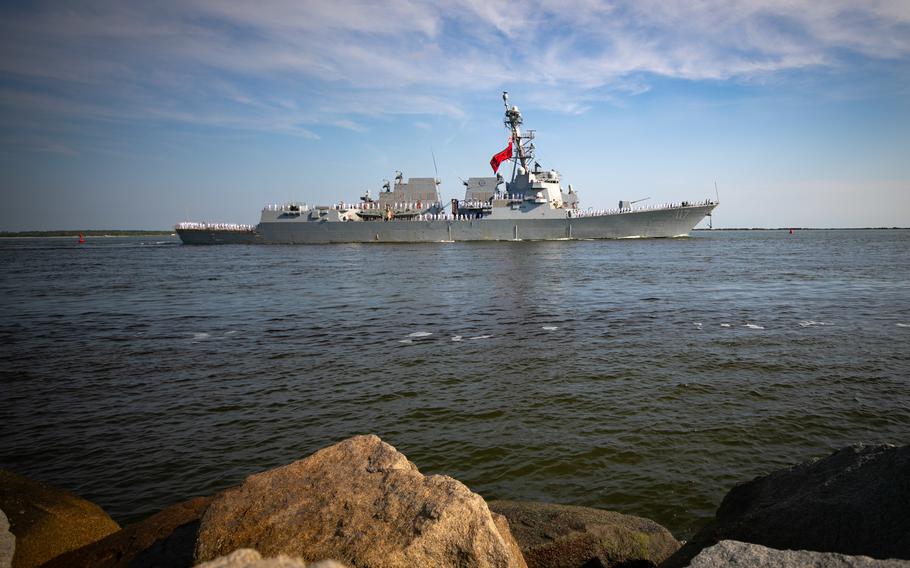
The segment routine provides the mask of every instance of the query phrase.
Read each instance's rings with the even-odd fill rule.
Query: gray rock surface
[[[56,557],[45,564],[43,568],[67,568],[80,567],[103,568],[125,568],[129,566],[135,568],[165,566],[172,568],[191,567],[194,561],[194,549],[200,520],[212,498],[208,497],[199,497],[167,508],[142,521],[129,526],[98,541]]]
[[[263,558],[257,551],[250,549],[240,549],[230,554],[201,564],[195,568],[348,568],[344,565],[331,560],[327,560],[309,564],[298,558],[293,558],[282,555],[272,558]]]
[[[10,568],[15,550],[15,536],[9,530],[10,526],[7,518],[4,512],[0,509],[0,568]]]
[[[71,493],[19,475],[0,468],[0,507],[7,515],[10,525],[10,532],[16,536],[16,546],[12,564],[13,568],[26,568],[40,565],[58,555],[96,541],[116,531],[120,528],[100,507]]]
[[[503,515],[508,519],[511,530],[520,547],[529,568],[568,568],[602,566],[655,566],[679,549],[680,543],[663,527],[649,519],[593,508],[532,502],[490,501],[490,510]]]
[[[196,561],[207,561],[242,548],[252,548],[267,556],[287,555],[313,561],[329,558],[357,566],[385,567],[400,566],[525,567],[524,559],[515,552],[518,548],[504,522],[497,523],[483,499],[455,479],[439,475],[425,476],[402,454],[373,435],[353,437],[284,467],[251,476],[242,485],[217,495],[202,519],[196,547]]]
[[[910,561],[902,560],[881,560],[863,556],[852,556],[830,553],[799,550],[778,550],[758,545],[729,540],[724,540],[702,551],[691,561],[690,568],[715,568],[738,567],[763,568],[908,568]]]
[[[715,519],[702,529],[662,566],[669,568],[685,566],[702,549],[726,539],[759,544],[782,550],[810,550],[881,558],[910,559],[910,446],[856,445],[840,450],[825,458],[796,465],[738,485],[729,492],[716,512]]]

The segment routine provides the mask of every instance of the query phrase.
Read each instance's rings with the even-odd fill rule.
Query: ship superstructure
[[[605,211],[582,210],[573,187],[562,188],[559,171],[542,168],[535,158],[534,130],[522,131],[523,118],[517,106],[509,106],[508,92],[503,92],[504,123],[510,134],[508,146],[490,161],[495,176],[469,178],[465,182],[464,200],[443,201],[439,192],[440,181],[435,178],[410,178],[406,183],[402,172],[396,172],[393,184],[386,180],[375,197],[367,190],[356,202],[311,206],[300,202],[263,207],[259,225],[215,229],[200,223],[181,223],[175,228],[185,244],[245,243],[292,244],[371,242],[427,242],[493,240],[545,240],[673,237],[684,236],[718,205],[716,200],[635,207],[637,202],[621,200],[617,208]],[[510,179],[507,183],[498,170],[505,161],[513,165]]]

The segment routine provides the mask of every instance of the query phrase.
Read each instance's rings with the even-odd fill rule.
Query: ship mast
[[[505,114],[504,125],[511,130],[512,138],[515,144],[515,156],[513,156],[513,161],[521,166],[524,172],[528,172],[528,166],[533,157],[533,151],[534,147],[531,141],[534,137],[534,131],[530,129],[526,135],[521,134],[520,126],[523,121],[519,110],[517,106],[509,107],[507,91],[504,91],[502,96],[505,109]],[[516,181],[515,180],[517,168],[513,168],[512,182]]]

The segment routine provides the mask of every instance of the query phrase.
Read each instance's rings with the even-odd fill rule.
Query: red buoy
[[[791,229],[790,227],[789,233],[791,236],[794,232],[792,228]]]
[[[83,234],[81,233],[80,232],[78,242],[79,244],[83,244],[85,243],[85,239]]]

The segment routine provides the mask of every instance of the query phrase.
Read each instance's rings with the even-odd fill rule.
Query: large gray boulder
[[[257,551],[250,549],[239,549],[230,554],[198,565],[195,568],[348,568],[344,565],[331,560],[327,560],[309,564],[298,558],[294,558],[282,555],[272,558],[263,558]]]
[[[631,566],[644,567],[657,565],[677,550],[681,545],[665,528],[648,519],[594,508],[531,502],[490,501],[490,510],[507,517],[512,532],[520,547],[529,568],[565,568]]]
[[[0,468],[0,507],[9,519],[10,532],[16,536],[15,552],[12,562],[13,568],[28,568],[40,565],[58,555],[96,541],[116,531],[120,528],[100,507],[71,493],[19,475]]]
[[[522,567],[526,566],[505,520],[494,518],[484,500],[455,479],[439,475],[424,476],[405,456],[373,435],[350,438],[289,465],[249,477],[242,485],[217,495],[201,520],[196,547],[196,561],[208,561],[241,548],[252,548],[267,556],[288,555],[311,561],[331,558],[354,566],[391,567],[401,566]]]
[[[15,550],[15,536],[9,530],[10,526],[7,518],[4,512],[0,509],[0,568],[10,568],[12,564],[12,560]]]
[[[761,568],[908,568],[910,561],[900,560],[881,560],[863,556],[851,556],[832,553],[798,550],[778,550],[758,545],[729,540],[724,540],[702,551],[691,561],[690,568],[719,568],[738,567]]]
[[[726,539],[759,544],[778,549],[821,551],[886,559],[891,558],[910,559],[910,446],[856,445],[838,451],[826,458],[807,462],[735,486],[726,496],[716,513],[715,518],[664,564],[668,568],[685,566],[700,550]]]

